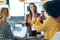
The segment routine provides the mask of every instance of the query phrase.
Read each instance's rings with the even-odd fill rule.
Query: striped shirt
[[[14,37],[11,31],[10,25],[6,22],[4,25],[0,26],[0,40],[5,39],[9,39],[14,40]]]

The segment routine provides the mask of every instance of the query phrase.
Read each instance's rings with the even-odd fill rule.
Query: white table
[[[12,31],[15,37],[16,36],[21,37],[21,38],[25,37],[25,35],[27,31],[27,27],[23,27],[19,24],[16,24],[18,25],[14,25],[16,26],[14,30],[12,30]]]

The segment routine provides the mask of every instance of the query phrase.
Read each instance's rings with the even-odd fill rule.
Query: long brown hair
[[[2,9],[1,7],[1,12],[2,18],[0,20],[0,25],[2,25],[6,22],[9,15],[9,13],[8,8],[4,7]]]
[[[37,8],[35,4],[34,3],[30,3],[29,6],[29,13],[32,19],[32,13],[30,9],[30,5],[33,4],[35,8],[35,11],[33,12],[37,13]]]

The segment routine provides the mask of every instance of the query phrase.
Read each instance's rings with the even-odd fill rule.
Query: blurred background
[[[14,36],[25,37],[26,31],[26,27],[23,26],[21,22],[22,22],[23,19],[24,21],[26,14],[28,14],[28,6],[30,2],[31,4],[31,2],[35,4],[37,7],[38,14],[39,13],[43,13],[41,12],[45,10],[43,9],[42,5],[47,1],[52,1],[50,0],[0,0],[0,9],[3,7],[7,7],[9,10],[9,16],[8,23],[10,24],[12,32],[13,32]],[[46,15],[47,17],[47,14]]]

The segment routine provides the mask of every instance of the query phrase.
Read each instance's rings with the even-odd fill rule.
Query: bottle
[[[25,34],[25,38],[29,38],[29,33],[28,32]]]
[[[29,38],[29,33],[27,31],[27,38]]]

